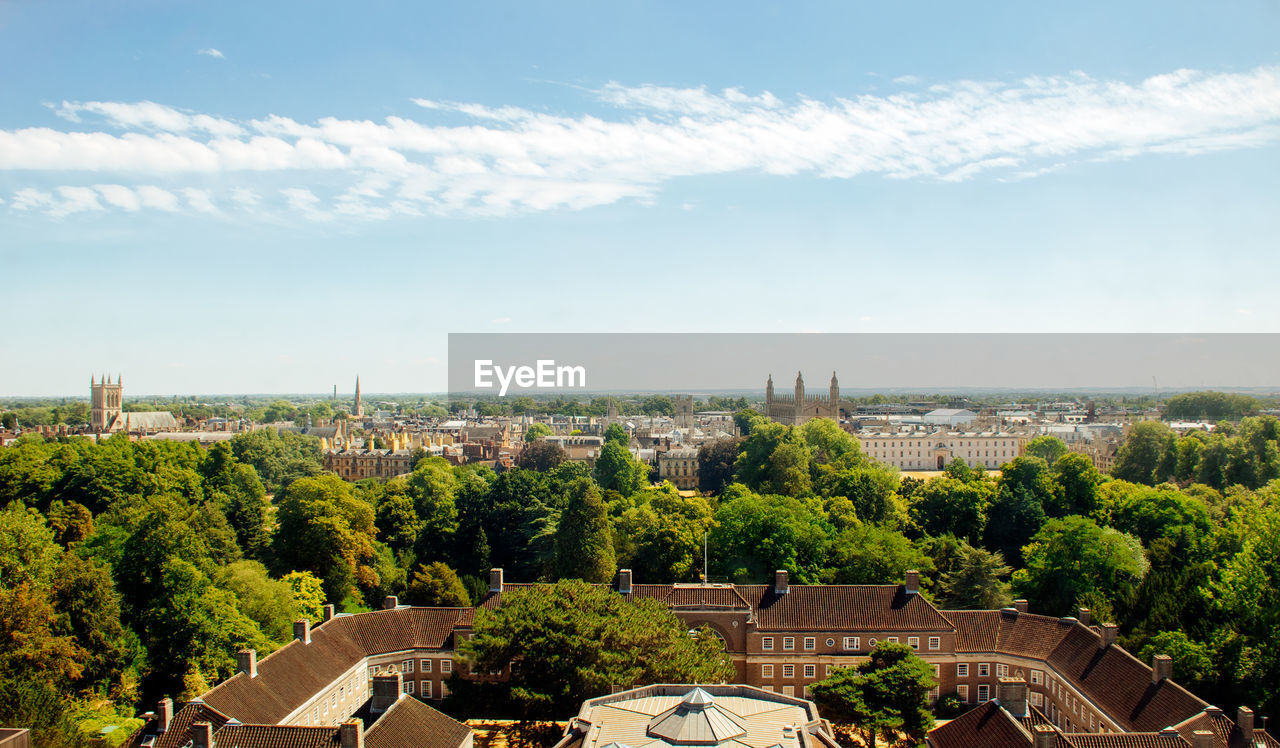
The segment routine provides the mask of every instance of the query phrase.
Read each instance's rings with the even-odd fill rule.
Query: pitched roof
[[[757,629],[772,630],[950,631],[953,625],[921,595],[907,593],[904,587],[892,585],[791,585],[787,594],[778,594],[768,585],[737,586],[738,592],[753,605]]]
[[[215,731],[230,720],[229,716],[210,706],[200,699],[194,699],[176,710],[173,714],[168,727],[164,732],[158,732],[158,719],[151,719],[132,735],[126,745],[138,747],[148,735],[157,735],[152,748],[182,748],[190,743],[190,727],[197,722],[209,722]]]
[[[338,728],[328,727],[262,725],[245,725],[233,724],[222,727],[214,733],[214,742],[217,748],[332,748],[340,745]]]
[[[1028,748],[1032,742],[1032,734],[995,701],[988,701],[928,733],[928,743],[935,748]]]
[[[365,733],[365,748],[456,748],[464,743],[471,734],[470,728],[413,697],[402,697],[383,713]]]
[[[1073,733],[1065,736],[1075,748],[1188,748],[1191,744],[1177,733],[1167,735],[1151,732],[1140,732],[1138,733]]]

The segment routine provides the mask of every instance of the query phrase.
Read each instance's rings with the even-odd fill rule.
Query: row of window
[[[403,682],[403,692],[410,695],[415,695],[422,699],[442,699],[446,697],[448,693],[447,682],[441,682],[438,694],[434,693],[433,688],[433,681],[429,680],[422,680],[416,682],[412,680],[407,680]]]
[[[788,663],[777,666],[770,664],[761,664],[761,679],[771,679],[775,677],[776,668],[780,669],[782,679],[794,679],[797,665]],[[817,677],[818,664],[801,664],[804,679],[813,679]],[[829,677],[834,669],[852,667],[854,663],[845,663],[841,664],[823,664],[823,677]],[[933,664],[932,667],[935,678],[940,678],[940,664]]]
[[[418,660],[408,659],[401,661],[399,672],[403,674],[411,674],[415,672],[415,661],[418,668],[417,672],[424,673],[432,673],[435,660],[423,658]],[[438,672],[445,674],[452,673],[453,661],[447,657],[438,661]],[[382,665],[374,665],[369,668],[370,677],[379,674],[382,670]]]
[[[857,651],[861,649],[861,637],[843,637],[842,648],[847,651]],[[804,637],[802,641],[804,651],[815,651],[817,647],[817,637]],[[768,636],[761,639],[761,650],[766,651],[774,651],[775,637]],[[928,651],[938,651],[941,647],[941,639],[937,636],[927,638]],[[795,649],[796,637],[782,637],[782,650],[791,651]],[[920,650],[921,637],[907,637],[907,643],[913,650]],[[826,638],[825,643],[827,648],[833,648],[837,645],[835,638]],[[874,648],[879,641],[875,638],[869,638],[867,642],[868,649]],[[886,642],[898,643],[900,638],[896,636],[885,637]]]

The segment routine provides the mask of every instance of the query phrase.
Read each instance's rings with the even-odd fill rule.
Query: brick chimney
[[[332,604],[325,604],[323,607],[323,617],[322,621],[326,622],[334,618],[335,614],[335,606]]]
[[[919,591],[919,571],[915,570],[909,570],[905,572],[905,590],[907,594],[917,594]]]
[[[1115,644],[1118,636],[1118,626],[1115,624],[1107,623],[1101,625],[1101,638],[1099,644],[1099,649],[1104,649],[1111,645]]]
[[[1167,726],[1159,731],[1158,736],[1160,738],[1168,740],[1176,739],[1180,738],[1180,734],[1176,729],[1171,726]]]
[[[1152,667],[1152,683],[1158,683],[1172,677],[1172,660],[1170,656],[1162,654],[1157,654],[1153,656]]]
[[[1025,717],[1028,712],[1028,688],[1026,683],[1022,678],[1012,677],[1002,677],[998,679],[997,690],[997,697],[1001,705],[1012,715],[1019,718]]]
[[[774,592],[779,595],[784,595],[789,593],[789,576],[787,570],[775,570]]]
[[[311,640],[310,621],[306,619],[300,619],[293,622],[293,629],[294,639],[302,641],[305,644],[309,644]]]
[[[618,573],[618,591],[622,594],[630,594],[632,591],[632,569],[621,569]]]
[[[252,649],[241,649],[237,653],[238,672],[245,673],[251,679],[257,677],[257,671],[256,650]]]
[[[503,592],[503,570],[500,568],[492,568],[489,573],[489,592]]]
[[[383,610],[394,610],[398,605],[398,597],[393,595],[389,595],[383,598]]]
[[[192,748],[213,748],[212,725],[208,722],[194,722],[191,728],[192,744]]]
[[[1253,739],[1254,727],[1254,713],[1250,708],[1243,706],[1238,708],[1236,723],[1246,741],[1250,741]]]
[[[339,731],[340,748],[364,748],[363,721],[357,717],[340,724]]]
[[[402,675],[394,669],[388,672],[378,674],[373,677],[372,696],[370,708],[373,713],[381,713],[391,707],[403,695],[403,684]]]
[[[171,698],[166,697],[159,702],[157,711],[158,719],[158,732],[162,733],[168,730],[173,718],[173,702]]]
[[[1034,738],[1034,748],[1054,748],[1056,740],[1056,733],[1054,729],[1047,725],[1037,725],[1033,728]]]
[[[1020,615],[1028,612],[1029,604],[1028,600],[1024,599],[1016,599],[1014,602],[1014,607]]]
[[[1214,733],[1206,730],[1198,730],[1193,732],[1191,743],[1193,748],[1214,748]]]
[[[1077,618],[1081,624],[1087,627],[1091,625],[1091,610],[1088,608],[1079,608]]]

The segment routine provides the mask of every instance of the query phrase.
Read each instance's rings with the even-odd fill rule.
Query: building
[[[112,433],[120,431],[143,434],[174,431],[181,426],[169,411],[145,411],[123,412],[122,378],[119,374],[113,384],[105,374],[101,382],[96,382],[91,374],[90,430],[95,433]]]
[[[691,447],[678,447],[657,452],[658,480],[668,480],[680,490],[697,490],[699,486],[699,470],[698,449]]]
[[[1030,436],[1024,433],[1008,431],[991,431],[973,432],[937,430],[858,432],[853,435],[859,440],[863,453],[880,462],[906,470],[942,470],[954,459],[961,459],[970,467],[997,468],[1021,454]]]
[[[838,748],[829,724],[821,718],[813,702],[741,685],[651,685],[585,701],[577,716],[570,721],[564,735],[554,748],[626,747],[675,748],[682,746],[724,746],[728,748]]]
[[[925,424],[945,426],[951,428],[965,425],[977,418],[978,414],[968,409],[943,408],[930,411],[922,416]]]
[[[356,378],[354,399],[353,408],[351,414],[354,417],[361,417],[364,415],[361,396],[359,377],[357,376]]]
[[[825,417],[838,421],[841,405],[838,380],[833,370],[827,396],[806,397],[802,373],[798,372],[793,395],[776,395],[771,374],[766,383],[765,416],[775,422],[787,425],[798,426],[813,418]]]

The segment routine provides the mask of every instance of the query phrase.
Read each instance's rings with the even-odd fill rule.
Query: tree
[[[1060,490],[1054,493],[1052,504],[1045,507],[1048,515],[1058,517],[1072,515],[1090,516],[1099,509],[1098,487],[1104,479],[1087,456],[1076,453],[1067,453],[1057,458],[1052,464],[1052,476]]]
[[[556,534],[556,566],[560,577],[602,583],[611,581],[616,571],[616,561],[607,514],[598,489],[589,479],[581,479],[570,483],[568,503],[561,517]]]
[[[532,423],[525,432],[524,436],[524,440],[526,444],[534,442],[545,436],[551,435],[554,433],[549,425],[542,423]]]
[[[236,600],[238,610],[255,623],[262,632],[271,640],[282,643],[288,641],[292,634],[292,622],[298,618],[301,612],[292,587],[288,582],[271,578],[262,564],[255,561],[243,560],[218,568],[213,579],[217,586],[232,593]]]
[[[1157,421],[1144,421],[1134,425],[1127,438],[1118,451],[1111,472],[1114,477],[1136,483],[1151,485],[1164,481],[1170,476],[1177,463],[1174,434],[1166,425]],[[1170,461],[1169,474],[1162,474],[1161,468]],[[1172,452],[1172,460],[1167,459]]]
[[[951,569],[941,574],[937,585],[934,589],[935,603],[941,608],[969,610],[996,610],[1007,606],[1012,599],[1008,578],[1012,570],[1000,555],[962,542],[959,547]]]
[[[856,725],[864,734],[868,745],[874,748],[878,736],[893,741],[898,732],[918,742],[933,725],[933,718],[929,708],[929,693],[936,685],[931,666],[915,655],[910,646],[886,642],[873,649],[866,661],[854,668],[841,668],[826,679],[810,686],[810,694],[826,717],[836,722]]]
[[[1024,449],[1024,455],[1039,457],[1049,464],[1055,463],[1059,458],[1068,453],[1068,447],[1061,439],[1050,435],[1043,435],[1030,440]]]
[[[818,480],[819,494],[826,497],[843,496],[849,499],[858,518],[868,522],[878,523],[895,522],[901,519],[902,508],[897,498],[897,490],[899,486],[899,474],[895,468],[877,464],[844,467],[823,472]]]
[[[334,474],[299,479],[290,485],[277,512],[279,524],[273,543],[274,554],[281,571],[296,570],[311,571],[322,580],[326,598],[339,603],[355,592],[357,584],[366,587],[376,586],[380,582],[372,567],[374,556],[374,510],[369,504],[353,495],[350,484]]]
[[[527,719],[550,719],[572,711],[586,699],[609,691],[611,686],[631,687],[657,683],[716,683],[731,679],[735,672],[719,638],[704,631],[689,636],[688,629],[661,601],[645,598],[628,600],[609,589],[575,581],[560,581],[553,585],[504,593],[501,607],[477,610],[473,637],[460,642],[459,652],[473,673],[506,672],[509,678],[473,687],[498,693],[497,700]]]
[[[289,585],[294,603],[299,616],[311,621],[316,621],[321,619],[323,615],[324,596],[323,585],[320,579],[310,572],[302,571],[293,571],[282,577],[281,581]]]
[[[711,526],[713,513],[710,503],[702,497],[684,498],[668,483],[633,494],[634,502],[620,513],[613,523],[615,546],[619,556],[619,565],[631,568],[638,579],[669,581],[695,581],[702,568],[704,534]]]
[[[734,465],[739,452],[741,440],[736,438],[730,438],[706,442],[699,446],[698,452],[699,468],[699,489],[704,493],[717,494],[733,481],[734,473]]]
[[[907,570],[913,569],[928,573],[933,566],[925,554],[902,534],[889,528],[865,522],[859,522],[839,532],[833,540],[827,569],[822,573],[823,581],[840,584],[883,584],[887,580],[902,579]]]
[[[733,484],[721,495],[710,534],[712,564],[718,573],[743,583],[765,581],[778,569],[788,569],[799,583],[815,583],[826,564],[828,546],[833,529],[816,500],[805,500],[784,496],[755,494],[739,484]]]
[[[624,442],[609,440],[604,445],[594,465],[595,478],[602,490],[613,490],[624,496],[628,496],[648,484],[649,469],[647,465],[633,458]]]
[[[553,469],[568,459],[568,453],[558,444],[545,441],[537,441],[531,443],[527,443],[516,458],[516,465],[521,468],[543,472]]]
[[[988,481],[961,481],[946,475],[927,480],[913,492],[908,512],[913,523],[923,533],[933,536],[952,535],[975,542],[982,536],[986,524],[988,508],[994,496],[994,485]]]
[[[467,590],[455,572],[442,562],[435,562],[428,565],[419,565],[411,579],[405,593],[405,602],[411,605],[434,607],[468,607],[471,603]]]
[[[757,411],[749,408],[744,408],[737,411],[733,416],[736,429],[740,437],[748,437],[756,425],[768,423],[768,419]]]
[[[1089,607],[1102,618],[1116,609],[1117,604],[1127,601],[1150,568],[1142,546],[1137,538],[1114,529],[1101,527],[1087,517],[1072,516],[1047,521],[1024,550],[1025,568],[1014,573],[1013,582],[1018,594],[1049,615],[1067,615],[1081,605]]]
[[[393,551],[400,552],[413,549],[417,543],[425,523],[420,518],[417,512],[414,500],[409,494],[408,482],[402,478],[395,478],[387,482],[381,501],[377,504],[375,524],[380,537]],[[439,545],[439,538],[433,538],[434,544]]]
[[[612,423],[605,430],[603,436],[606,443],[611,442],[616,442],[620,444],[624,447],[629,446],[630,438],[625,429],[620,424]]]

